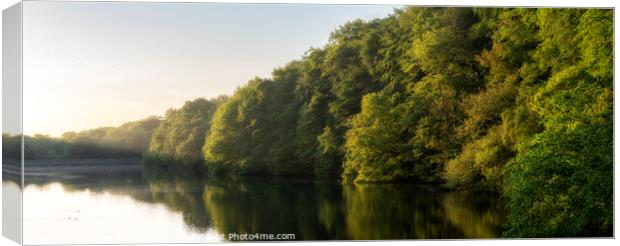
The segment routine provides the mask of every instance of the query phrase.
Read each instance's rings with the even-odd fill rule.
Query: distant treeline
[[[78,132],[68,132],[63,134],[60,138],[56,138],[45,135],[24,136],[24,157],[26,160],[39,159],[81,159],[104,158],[140,158],[148,147],[153,131],[159,126],[161,119],[154,116],[138,121],[129,122],[117,127],[104,127]],[[3,148],[3,158],[11,158],[18,159],[21,155],[21,136],[17,135],[2,134]]]
[[[145,155],[150,162],[158,160],[180,166],[203,166],[212,174],[228,173],[266,175],[299,175],[342,180],[346,182],[420,182],[441,183],[451,187],[480,187],[500,191],[511,200],[507,236],[523,237],[612,235],[613,221],[612,193],[613,189],[613,9],[569,9],[419,8],[396,9],[391,16],[381,19],[348,22],[332,33],[325,47],[310,49],[303,58],[274,70],[271,78],[255,78],[227,97],[189,101],[180,109],[171,109],[153,133]],[[146,143],[134,144],[133,150],[143,150]]]

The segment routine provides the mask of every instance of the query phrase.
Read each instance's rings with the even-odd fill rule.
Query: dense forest
[[[45,154],[68,157],[95,154],[107,146],[128,146],[127,152],[112,155],[143,153],[147,160],[158,160],[174,165],[206,168],[210,174],[301,176],[337,180],[347,183],[388,182],[419,182],[440,184],[450,188],[495,190],[509,198],[510,206],[506,237],[586,236],[612,236],[613,223],[613,9],[550,9],[434,8],[416,8],[397,9],[389,17],[367,21],[350,21],[334,31],[325,47],[311,49],[300,59],[274,70],[270,78],[254,78],[227,97],[189,101],[182,108],[169,110],[164,118],[150,118],[119,127],[65,134],[60,140],[33,137],[55,147]],[[31,140],[32,145],[25,151],[41,152]],[[77,143],[90,143],[84,150]]]

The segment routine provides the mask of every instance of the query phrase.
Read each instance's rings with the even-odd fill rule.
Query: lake
[[[172,174],[164,169],[145,168],[141,171],[98,175],[60,175],[27,179],[24,194],[24,244],[44,244],[179,243],[201,243],[228,240],[228,234],[294,234],[295,240],[359,240],[382,239],[438,239],[491,238],[500,237],[506,216],[506,209],[500,197],[494,194],[444,190],[430,185],[399,184],[343,185],[339,183],[295,179],[247,178],[203,179],[189,172]]]

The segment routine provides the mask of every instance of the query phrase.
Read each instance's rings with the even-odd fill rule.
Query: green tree
[[[480,26],[473,26],[479,17],[471,9],[457,8],[411,8],[392,17],[400,20],[387,23],[398,23],[397,27],[392,27],[388,30],[403,30],[414,39],[396,46],[391,39],[380,40],[379,45],[384,41],[391,51],[379,49],[384,54],[399,54],[400,59],[389,56],[384,57],[392,61],[376,62],[380,68],[390,68],[381,78],[389,78],[389,82],[379,94],[365,94],[361,112],[350,121],[351,130],[347,133],[347,158],[345,162],[345,179],[361,182],[392,181],[406,179],[430,182],[440,182],[444,163],[454,156],[461,144],[455,139],[456,128],[464,118],[459,103],[462,97],[480,87],[482,69],[474,57],[484,48],[485,41],[490,34],[482,31]],[[404,38],[394,38],[397,40],[409,40]]]
[[[285,67],[275,70],[271,79],[263,79],[257,78],[235,91],[231,98],[218,108],[213,119],[211,130],[207,136],[207,140],[203,150],[207,165],[215,171],[221,170],[245,173],[283,175],[291,175],[306,174],[311,172],[310,167],[298,164],[294,157],[295,153],[294,143],[300,106],[295,97],[295,91],[296,83],[300,75],[298,62],[292,62]]]
[[[202,148],[205,142],[205,137],[210,127],[212,117],[217,107],[227,97],[219,97],[211,100],[207,100],[203,98],[199,98],[192,101],[188,101],[179,109],[169,109],[163,121],[152,134],[146,155],[147,159],[151,161],[177,163],[182,163],[185,165],[193,165],[203,161]]]
[[[613,21],[611,10],[561,10],[539,10],[537,21],[543,41],[533,54],[540,70],[551,75],[532,96],[531,107],[540,117],[545,130],[517,146],[518,153],[514,162],[506,171],[510,174],[504,191],[511,198],[508,237],[589,236],[611,236],[613,228],[613,119],[613,92],[612,88],[613,68],[609,66],[612,59]]]

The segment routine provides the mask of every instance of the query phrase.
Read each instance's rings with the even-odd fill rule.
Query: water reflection
[[[430,186],[403,184],[393,184],[344,186],[338,183],[303,180],[252,178],[203,179],[193,171],[183,172],[173,172],[164,166],[147,167],[140,173],[106,176],[86,176],[67,178],[50,178],[27,179],[25,198],[29,201],[49,200],[50,184],[60,185],[62,189],[55,188],[53,199],[92,201],[74,205],[74,210],[93,211],[89,206],[97,206],[95,213],[103,214],[112,221],[119,224],[129,223],[133,226],[122,233],[117,232],[122,228],[112,224],[98,228],[101,235],[118,235],[117,241],[101,241],[115,243],[154,242],[153,237],[163,242],[205,242],[214,240],[214,235],[227,235],[231,233],[294,233],[297,240],[438,239],[453,238],[491,238],[500,236],[506,215],[501,201],[497,195],[468,192],[449,192]],[[39,223],[43,218],[36,217],[52,211],[46,208],[51,203],[33,202],[31,206],[24,209],[39,210],[25,220],[25,224]],[[57,238],[45,242],[45,235],[26,234],[29,227],[25,227],[25,236],[44,237],[40,243],[88,243],[87,238],[76,242],[75,237]],[[69,226],[65,223],[46,221],[47,230],[74,230],[82,221],[76,221]],[[156,217],[143,213],[126,217],[126,211],[145,211],[154,207],[163,208],[165,216]],[[115,197],[115,199],[101,199],[102,195]],[[125,240],[130,233],[132,240]]]
[[[299,240],[339,240],[404,239],[489,238],[498,237],[501,233],[505,215],[501,202],[497,197],[487,194],[460,192],[446,192],[431,186],[409,185],[368,185],[344,186],[334,183],[290,182],[292,181],[247,179],[221,184],[210,181],[205,190],[204,198],[217,230],[224,233],[243,233],[247,232],[272,233],[295,233]]]
[[[402,185],[368,185],[364,186],[346,187],[344,193],[346,208],[346,225],[349,237],[355,239],[406,239],[410,238],[421,239],[454,238],[488,238],[497,237],[501,234],[502,226],[505,216],[502,205],[498,198],[488,194],[478,194],[463,192],[446,192],[430,186]]]
[[[152,201],[166,205],[172,212],[178,212],[182,214],[185,224],[195,231],[204,232],[211,228],[212,222],[210,215],[205,207],[202,194],[206,184],[204,179],[189,170],[185,170],[182,172],[174,172],[165,166],[149,166],[143,170],[144,179],[148,185]]]
[[[292,181],[260,179],[235,179],[237,180],[210,181],[204,191],[205,204],[211,215],[216,229],[226,235],[230,233],[294,233],[297,240],[343,239],[341,235],[335,234],[320,223],[318,213],[320,207],[316,197],[320,197],[312,182],[302,181]],[[338,188],[335,184],[331,188]],[[333,220],[338,219],[334,216]]]

